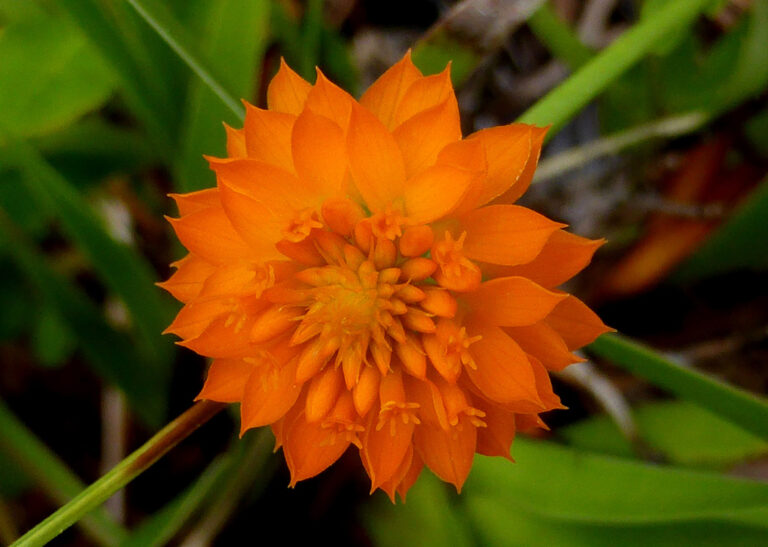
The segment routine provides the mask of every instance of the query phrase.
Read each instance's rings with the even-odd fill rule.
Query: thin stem
[[[168,17],[163,17],[163,22],[161,23],[159,15],[150,11],[142,0],[126,0],[134,9],[167,44],[214,93],[226,107],[230,109],[240,121],[244,120],[245,111],[243,106],[214,78],[209,69],[188,50],[181,42],[179,37],[173,34],[170,27],[178,27],[172,24]]]
[[[588,347],[589,351],[608,360],[626,370],[703,407],[713,412],[752,433],[768,439],[768,401],[669,360],[643,345],[616,334],[607,334],[600,337]]]
[[[665,36],[683,27],[692,21],[710,4],[712,0],[679,0],[673,2],[669,2],[654,15],[640,22],[623,34],[607,48],[602,51],[567,80],[549,93],[524,113],[518,121],[524,123],[553,126],[548,135],[552,136],[576,114],[620,75],[639,60]]]
[[[77,496],[27,533],[15,543],[13,547],[27,547],[43,545],[58,535],[86,514],[100,505],[113,494],[153,464],[172,448],[225,407],[225,404],[201,400],[169,424],[143,445],[110,471],[83,491]]]
[[[618,153],[622,150],[644,141],[656,138],[675,137],[695,131],[703,125],[709,118],[708,114],[701,112],[694,112],[686,114],[661,119],[609,135],[605,137],[565,151],[541,161],[537,167],[534,182],[542,182],[556,177],[564,173],[582,166],[598,158]]]

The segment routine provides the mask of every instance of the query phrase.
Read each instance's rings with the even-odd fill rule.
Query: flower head
[[[563,231],[564,226],[513,203],[530,184],[546,130],[520,123],[486,129],[462,139],[457,104],[447,71],[425,78],[406,55],[368,89],[359,102],[319,74],[312,86],[283,64],[268,88],[268,110],[248,105],[243,130],[227,129],[227,159],[209,159],[218,181],[216,188],[175,196],[181,217],[170,221],[188,252],[164,287],[185,304],[168,330],[182,338],[181,344],[214,360],[199,398],[241,404],[242,430],[270,424],[291,471],[291,484],[320,473],[354,445],[375,489],[404,496],[425,465],[460,490],[476,453],[508,457],[515,430],[543,425],[539,413],[562,407],[547,374],[579,360],[572,352],[607,330],[598,317],[576,298],[554,288],[587,265],[599,243]]]

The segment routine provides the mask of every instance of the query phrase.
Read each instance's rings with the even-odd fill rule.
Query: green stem
[[[35,481],[55,502],[65,504],[86,487],[68,467],[20,421],[4,404],[0,402],[0,449],[15,463],[19,470]],[[116,523],[103,511],[96,511],[78,523],[89,538],[102,545],[114,545],[126,537],[126,531]]]
[[[612,134],[581,146],[572,148],[543,160],[539,164],[536,171],[534,182],[540,182],[554,178],[564,173],[582,166],[598,158],[618,153],[622,150],[644,141],[656,138],[674,137],[698,130],[711,116],[702,112],[693,112],[677,116],[668,117]]]
[[[170,423],[142,446],[106,474],[83,491],[77,496],[19,539],[12,547],[28,547],[44,545],[98,506],[133,479],[148,468],[172,448],[225,407],[225,404],[208,401],[200,401]]]
[[[626,370],[701,406],[713,412],[750,432],[768,439],[768,401],[667,359],[647,347],[616,334],[607,334],[600,337],[588,347],[589,351],[612,362]]]
[[[210,70],[197,58],[183,42],[181,37],[182,28],[172,20],[170,16],[162,13],[158,7],[153,10],[149,9],[143,0],[126,0],[131,6],[189,67],[237,117],[240,121],[244,120],[245,111],[243,106],[226,90],[212,74]]]
[[[669,2],[652,17],[642,21],[628,30],[563,83],[546,95],[521,116],[518,121],[524,123],[553,126],[547,137],[552,136],[576,114],[620,75],[638,61],[664,37],[691,22],[710,4],[712,0],[678,0],[673,2]]]

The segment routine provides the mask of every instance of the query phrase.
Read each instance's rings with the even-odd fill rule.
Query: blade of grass
[[[172,448],[225,407],[225,404],[208,401],[200,401],[170,423],[143,445],[111,470],[42,522],[29,531],[16,543],[15,547],[35,547],[44,545],[99,506],[113,494],[148,468]]]
[[[218,79],[214,77],[210,69],[193,53],[194,49],[189,46],[190,42],[183,28],[164,8],[161,4],[154,2],[149,2],[142,0],[125,0],[189,67],[211,90],[234,115],[240,120],[244,120],[244,107],[220,84]]]
[[[535,12],[531,15],[527,22],[528,26],[536,36],[549,50],[555,58],[565,63],[570,70],[576,70],[588,62],[594,55],[594,51],[583,43],[567,24],[555,13],[549,4],[545,3]]]
[[[85,487],[81,481],[35,435],[28,430],[0,400],[0,449],[11,457],[20,469],[45,490],[52,500],[62,504],[67,502],[81,491]],[[86,517],[79,523],[84,532],[92,539],[102,545],[115,545],[126,537],[126,531],[116,523],[103,511],[99,510]]]
[[[654,384],[716,413],[721,417],[763,438],[768,438],[768,401],[669,360],[649,348],[616,334],[605,334],[588,347],[588,351],[605,359]]]
[[[299,72],[307,81],[313,81],[315,74],[315,68],[318,64],[319,53],[323,21],[323,0],[308,0],[305,10],[302,31],[301,56],[299,68]]]
[[[640,22],[627,31],[608,47],[595,56],[573,75],[527,110],[517,121],[532,124],[553,126],[546,137],[550,138],[587,104],[598,95],[613,81],[638,61],[657,44],[661,38],[691,22],[710,5],[711,0],[683,0],[667,3],[654,17]]]
[[[167,325],[173,313],[170,304],[154,286],[156,276],[147,262],[127,245],[118,242],[109,235],[101,221],[74,187],[48,164],[35,148],[24,141],[6,133],[11,156],[24,173],[28,187],[39,202],[46,204],[53,210],[68,237],[80,248],[105,284],[124,301],[132,317],[132,323],[138,334],[142,352],[156,372],[155,381],[164,386],[169,374],[172,345],[169,340],[158,335]]]
[[[77,334],[77,344],[84,353],[88,363],[100,377],[122,389],[136,414],[149,425],[157,427],[161,424],[165,414],[165,393],[156,378],[156,371],[146,366],[130,338],[109,326],[103,315],[87,297],[51,268],[46,258],[41,255],[0,209],[0,245],[8,251],[42,301],[54,308],[72,331]]]
[[[210,3],[209,9],[201,10],[198,17],[202,34],[201,49],[211,61],[211,65],[225,78],[221,82],[239,96],[251,99],[258,84],[258,72],[267,43],[269,24],[270,1],[266,0],[226,0]],[[202,155],[224,156],[226,152],[222,120],[234,126],[238,120],[220,101],[218,97],[199,79],[191,77],[180,145],[181,151],[179,161],[176,167],[176,187],[185,192],[201,189],[215,185],[215,177]],[[242,33],[241,28],[248,28],[248,33]],[[232,40],[232,36],[240,36],[239,40]]]

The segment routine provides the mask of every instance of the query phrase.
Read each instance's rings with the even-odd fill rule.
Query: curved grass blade
[[[716,413],[721,417],[763,438],[768,439],[768,401],[693,370],[679,365],[638,343],[616,334],[607,334],[600,337],[588,347],[588,351],[610,361],[636,375],[683,398],[693,402]]]
[[[546,137],[550,138],[587,104],[598,95],[613,81],[638,61],[656,45],[660,39],[690,23],[711,4],[711,0],[686,0],[675,2],[669,2],[653,17],[640,22],[628,30],[564,82],[541,99],[521,116],[517,121],[525,123],[541,125],[553,125]]]
[[[0,400],[0,449],[9,456],[19,468],[46,491],[55,502],[62,504],[67,502],[85,488],[84,484],[35,435],[28,430]],[[123,540],[127,535],[125,530],[111,519],[107,513],[101,510],[96,510],[79,522],[84,532],[92,539],[102,545],[114,545]]]
[[[193,53],[194,49],[189,46],[190,41],[186,36],[183,27],[165,10],[161,4],[153,2],[151,6],[143,0],[126,0],[131,7],[147,22],[168,45],[213,92],[232,113],[240,120],[244,120],[244,107],[221,85],[220,80],[215,77],[207,66]]]

